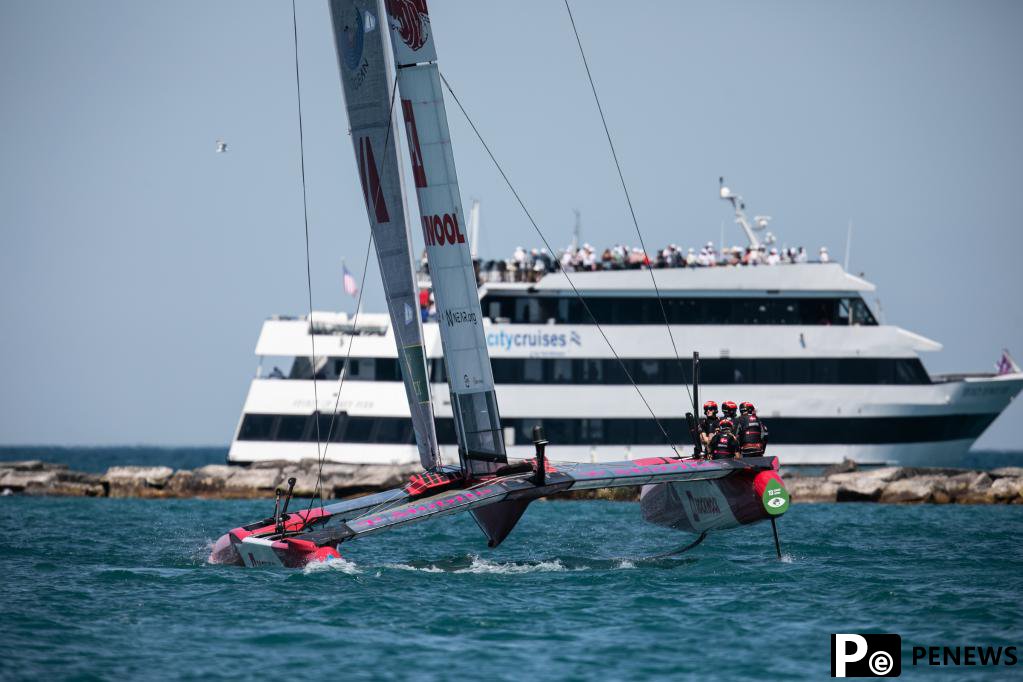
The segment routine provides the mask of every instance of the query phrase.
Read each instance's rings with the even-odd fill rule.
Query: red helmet
[[[737,406],[735,402],[731,401],[725,401],[722,405],[722,411],[727,414],[729,413],[734,415],[737,410]]]
[[[740,404],[740,407],[743,413],[755,413],[755,406],[750,401],[745,401]]]
[[[703,409],[706,413],[707,410],[712,410],[716,413],[718,409],[718,404],[714,401],[708,400],[703,405]]]
[[[729,418],[725,418],[719,421],[719,428],[730,429],[733,427],[733,423]]]

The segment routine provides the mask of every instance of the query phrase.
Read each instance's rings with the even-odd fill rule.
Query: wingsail
[[[386,5],[403,118],[438,316],[462,467],[470,478],[491,473],[507,460],[489,356],[486,344],[466,223],[464,219],[438,69],[432,29],[425,0],[387,0]]]
[[[412,248],[402,189],[397,135],[391,104],[394,93],[385,55],[384,37],[385,23],[380,21],[376,0],[331,0],[330,7],[336,49],[353,145],[382,279],[421,463],[427,469],[440,465],[439,453],[429,389],[422,329],[412,262]]]

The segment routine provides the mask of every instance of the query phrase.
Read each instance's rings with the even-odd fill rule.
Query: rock
[[[232,472],[225,482],[224,491],[227,497],[263,497],[271,495],[276,487],[281,486],[283,479],[280,468],[261,468],[251,469],[234,467]]]
[[[930,475],[932,476],[916,476],[893,481],[886,485],[879,500],[885,503],[918,503],[933,502],[936,491],[944,491],[943,484],[947,477]]]
[[[106,489],[98,480],[94,482],[66,481],[59,481],[45,487],[32,487],[28,488],[23,492],[27,495],[47,495],[71,497],[101,497],[106,495]]]
[[[1002,467],[994,469],[989,472],[991,476],[995,478],[1008,477],[1020,478],[1023,477],[1023,467],[1008,466],[1010,467]]]
[[[824,502],[837,502],[838,485],[823,477],[801,477],[796,479],[786,481],[786,487],[789,492],[793,502],[803,503]]]
[[[170,479],[174,472],[171,468],[163,466],[154,467],[136,466],[118,466],[109,468],[100,480],[106,485],[109,497],[164,497],[163,489]]]
[[[886,482],[877,478],[866,478],[854,479],[844,483],[838,484],[838,488],[836,498],[838,502],[875,502],[881,497],[882,493],[886,486]]]
[[[827,477],[830,482],[838,484],[847,484],[857,481],[865,481],[870,480],[884,483],[904,478],[909,474],[909,469],[902,467],[880,467],[880,468],[861,470],[852,472],[835,474]]]
[[[830,466],[822,473],[826,477],[838,474],[855,472],[859,469],[855,461],[845,458],[839,463]]]
[[[16,470],[12,469],[5,472],[0,477],[0,488],[10,489],[15,492],[24,491],[30,488],[48,488],[58,481],[58,473],[54,471],[31,469]]]
[[[1023,478],[1017,477],[1003,477],[995,480],[988,491],[989,495],[999,502],[1010,502],[1021,495],[1023,495]]]
[[[6,461],[0,462],[0,470],[5,469],[10,469],[18,471],[47,471],[64,470],[68,469],[68,465],[46,462],[39,460],[22,460],[20,461]]]

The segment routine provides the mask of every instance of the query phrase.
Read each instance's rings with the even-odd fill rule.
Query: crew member
[[[740,406],[741,415],[736,424],[736,434],[740,448],[740,452],[743,457],[752,457],[761,456],[765,453],[767,444],[767,430],[756,414],[755,406],[751,402],[745,401]]]
[[[737,417],[737,406],[735,402],[731,401],[725,401],[722,405],[722,412],[724,416],[734,422]]]
[[[722,418],[719,423],[719,429],[711,439],[708,448],[711,459],[740,458],[738,441],[732,431],[733,424],[731,420],[727,418]]]
[[[699,436],[704,452],[709,452],[709,443],[714,433],[718,430],[719,420],[717,415],[718,411],[718,404],[714,401],[706,401],[703,405],[704,416],[699,419]]]

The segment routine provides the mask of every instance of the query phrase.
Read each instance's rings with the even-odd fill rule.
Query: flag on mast
[[[357,297],[358,291],[358,286],[355,278],[347,268],[344,262],[342,263],[343,271],[343,285],[345,293],[353,297]]]

